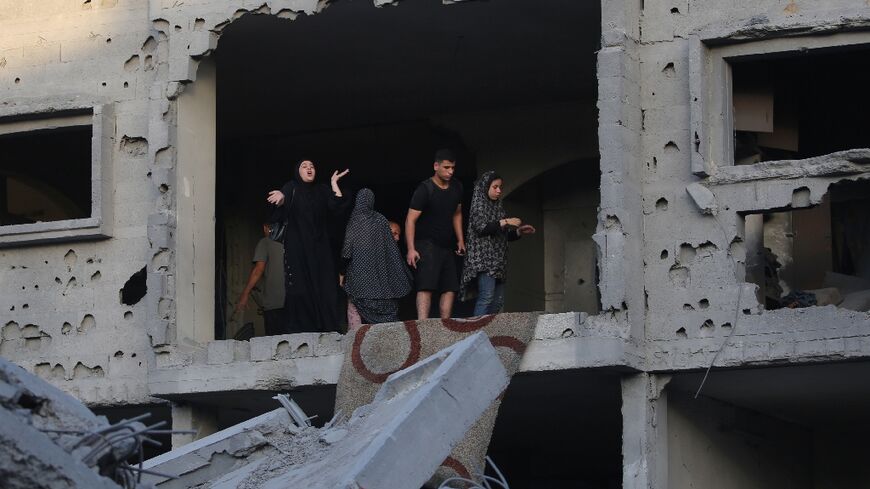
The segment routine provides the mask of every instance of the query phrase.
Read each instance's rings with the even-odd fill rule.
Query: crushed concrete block
[[[247,488],[270,488],[303,487],[315,489],[362,487],[370,489],[418,489],[428,480],[465,434],[507,386],[508,377],[495,349],[483,332],[479,332],[417,363],[391,375],[381,387],[372,403],[358,408],[349,419],[323,429],[311,427],[290,430],[291,422],[287,410],[281,408],[147,461],[144,468],[165,473],[181,473],[177,480],[150,479],[161,488],[189,487],[202,484],[214,489],[238,487],[243,480]]]
[[[113,462],[117,456],[116,448],[128,454],[128,447],[105,446],[99,437],[88,438],[88,434],[109,427],[107,419],[95,415],[76,399],[0,357],[0,479],[2,487],[11,489],[36,487],[69,488],[120,489],[114,481],[100,473],[114,473]],[[144,425],[131,423],[132,428],[139,429]]]
[[[696,182],[689,184],[686,188],[686,190],[696,205],[703,214],[712,215],[716,215],[718,212],[718,205],[714,194],[706,187]]]
[[[156,483],[162,488],[179,486],[188,487],[203,483],[234,468],[235,459],[222,460],[217,454],[226,453],[230,455],[242,454],[247,459],[246,463],[251,464],[269,454],[268,448],[279,443],[271,440],[286,435],[284,428],[293,422],[285,408],[279,408],[195,441],[146,461],[142,468],[166,474],[183,474],[180,480],[174,481],[158,476],[147,476],[143,478],[146,482]],[[196,472],[205,468],[209,470],[202,472]]]

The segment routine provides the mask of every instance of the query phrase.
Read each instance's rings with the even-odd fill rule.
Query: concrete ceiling
[[[870,409],[870,362],[859,362],[731,370],[716,370],[712,371],[702,391],[702,395],[808,427],[818,427],[852,425],[870,426],[870,419],[867,415]],[[696,391],[703,376],[702,372],[675,375],[668,388],[692,393]]]
[[[474,1],[445,6],[438,0],[405,0],[398,6],[374,8],[372,0],[337,0],[321,14],[298,17],[294,22],[264,15],[247,15],[227,26],[217,48],[219,130],[225,135],[272,134],[351,127],[425,118],[432,115],[585,99],[594,104],[597,83],[595,73],[600,34],[599,2],[572,0],[520,0]]]

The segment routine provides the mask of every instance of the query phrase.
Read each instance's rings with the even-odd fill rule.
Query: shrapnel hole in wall
[[[142,269],[132,275],[125,283],[120,292],[120,302],[125,305],[134,305],[140,301],[145,295],[147,293],[146,276],[146,267],[143,267]]]
[[[5,134],[0,131],[0,201],[0,225],[11,225],[91,217],[91,148],[92,126],[71,126],[67,127]]]

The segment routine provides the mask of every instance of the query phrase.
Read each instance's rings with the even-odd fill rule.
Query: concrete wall
[[[845,37],[834,40],[810,34],[812,26],[823,25],[836,30],[842,16],[860,24],[870,18],[870,7],[864,2],[837,1],[735,2],[676,1],[672,2],[642,2],[643,8],[635,13],[638,24],[640,70],[632,78],[641,85],[641,102],[636,109],[642,117],[641,148],[643,191],[644,287],[648,302],[646,333],[652,359],[662,351],[684,350],[683,359],[669,364],[702,366],[712,358],[702,352],[724,348],[729,356],[755,356],[760,362],[777,354],[768,347],[755,346],[756,325],[764,323],[764,330],[786,332],[814,330],[813,324],[837,312],[811,308],[796,316],[778,311],[762,312],[754,288],[743,285],[753,276],[751,240],[740,212],[806,207],[820,203],[831,182],[868,176],[867,165],[852,165],[852,171],[837,172],[830,169],[840,163],[850,167],[850,156],[836,155],[807,162],[767,163],[735,167],[715,155],[729,153],[730,137],[720,137],[707,122],[727,123],[728,111],[704,115],[728,104],[728,77],[703,77],[719,49],[760,50],[788,50],[830,41],[847,43],[860,41]],[[686,191],[688,186],[699,182],[710,190],[719,207],[712,213],[704,213]],[[759,44],[751,41],[774,38],[776,44]],[[815,252],[812,267],[825,261]],[[822,239],[819,233],[804,233],[805,238]],[[798,280],[804,286],[818,282],[814,280]],[[807,253],[801,253],[801,262],[807,262]],[[849,320],[864,321],[861,315]],[[815,167],[808,173],[801,169]]]
[[[812,434],[809,430],[746,410],[704,398],[692,399],[689,395],[668,393],[668,476],[667,487],[673,489],[700,487],[712,489],[772,489],[776,488],[805,489],[813,488],[812,449]]]
[[[120,0],[90,2],[49,0],[42,2],[2,2],[0,10],[0,117],[53,111],[108,106],[113,110],[114,129],[108,135],[107,168],[114,176],[114,185],[101,192],[114,212],[107,217],[112,231],[110,240],[58,243],[7,248],[0,251],[0,325],[3,329],[0,353],[91,404],[141,403],[147,400],[146,371],[153,360],[146,325],[150,303],[146,299],[130,306],[120,304],[119,291],[134,273],[151,264],[154,253],[148,238],[148,218],[162,197],[153,170],[154,141],[149,140],[150,95],[161,70],[154,58],[165,54],[166,42],[148,20],[148,3]],[[165,101],[162,89],[156,94]],[[60,233],[76,236],[73,230]]]

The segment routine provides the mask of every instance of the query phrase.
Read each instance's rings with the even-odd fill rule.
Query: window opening
[[[866,115],[870,109],[870,96],[865,88],[870,85],[870,71],[857,69],[844,72],[842,68],[864,66],[870,49],[866,46],[793,52],[775,56],[767,55],[731,60],[734,137],[734,163],[740,165],[775,160],[802,159],[854,148],[870,147],[870,122]]]
[[[4,134],[0,134],[0,225],[25,224],[91,217],[92,143],[92,125],[82,125]]]
[[[870,179],[843,182],[832,185],[820,204],[808,209],[776,211],[746,216],[746,243],[757,243],[747,251],[747,280],[758,285],[766,308],[770,309],[833,305],[855,311],[870,311],[870,217],[866,211],[870,206]]]

